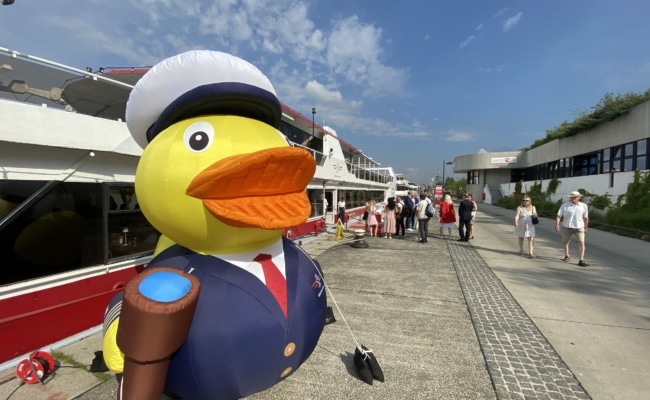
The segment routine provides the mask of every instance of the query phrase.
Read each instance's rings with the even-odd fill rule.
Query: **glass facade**
[[[511,182],[540,180],[556,178],[585,176],[618,172],[650,169],[648,163],[648,138],[637,141],[614,146],[597,151],[583,154],[521,169],[511,169]],[[468,182],[474,183],[470,178],[473,171],[469,171],[468,176]]]

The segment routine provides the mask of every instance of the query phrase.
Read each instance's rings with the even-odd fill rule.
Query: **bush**
[[[519,198],[511,197],[504,197],[498,200],[497,205],[504,208],[514,210],[518,207],[521,202],[521,195],[519,195]]]
[[[602,210],[606,210],[611,207],[612,204],[611,197],[612,196],[607,193],[604,194],[606,195],[593,195],[590,202],[589,203],[590,206]]]
[[[539,216],[544,217],[551,218],[555,218],[560,207],[562,203],[560,200],[554,202],[546,200],[542,200],[537,202],[530,195],[533,204]],[[496,205],[508,209],[512,210],[516,210],[519,205],[521,205],[521,198],[524,196],[520,194],[519,195],[515,194],[510,197],[506,197],[499,199]]]
[[[647,232],[650,232],[650,215],[646,210],[630,211],[623,208],[615,208],[609,210],[605,217],[606,223],[611,225],[635,229]]]

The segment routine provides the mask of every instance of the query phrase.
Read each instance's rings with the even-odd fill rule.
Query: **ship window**
[[[106,233],[108,253],[106,259],[108,263],[139,256],[145,253],[150,253],[154,250],[159,238],[159,234],[146,219],[140,210],[133,184],[111,184],[106,186],[107,214],[107,228]]]
[[[0,221],[0,252],[2,259],[0,273],[0,285],[6,285],[97,265],[150,253],[155,249],[158,233],[146,220],[137,205],[133,190],[133,184],[110,185],[99,183],[0,180],[0,209],[4,216]]]
[[[0,252],[3,266],[11,266],[0,270],[0,285],[41,277],[102,263],[101,228],[101,184],[33,181],[6,181],[0,181],[0,197],[6,202],[23,203],[17,212],[0,223]],[[28,189],[20,192],[19,188]]]
[[[21,204],[24,201],[34,194],[39,189],[46,185],[46,182],[38,181],[18,181],[2,180],[0,183],[0,221],[8,214]]]

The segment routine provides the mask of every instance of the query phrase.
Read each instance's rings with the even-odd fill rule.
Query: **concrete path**
[[[480,204],[472,245],[510,292],[573,372],[584,387],[594,399],[642,400],[650,398],[650,249],[650,243],[591,229],[586,233],[586,258],[590,266],[585,268],[577,267],[578,249],[573,243],[570,249],[571,262],[565,264],[560,233],[554,231],[555,221],[544,217],[536,228],[535,252],[537,259],[528,259],[518,255],[517,239],[511,234],[514,227],[514,211]]]

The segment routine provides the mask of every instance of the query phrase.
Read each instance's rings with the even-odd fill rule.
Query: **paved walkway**
[[[648,261],[626,259],[627,269],[609,270],[602,255],[590,252],[590,239],[598,239],[599,234],[589,233],[587,257],[594,267],[583,269],[559,261],[557,238],[545,231],[551,222],[542,220],[539,231],[538,259],[528,260],[517,255],[516,237],[511,236],[511,211],[481,205],[474,240],[468,243],[432,238],[425,244],[417,243],[417,232],[408,232],[404,239],[365,238],[368,248],[354,248],[347,242],[333,241],[333,234],[304,242],[303,247],[322,264],[331,295],[329,299],[338,321],[327,326],[315,351],[300,369],[288,379],[264,392],[251,396],[248,400],[295,399],[548,399],[646,399],[650,384],[645,376],[650,368],[650,320],[647,313],[650,296]],[[4,379],[0,376],[0,399],[51,399],[106,400],[115,398],[115,381],[112,376],[103,384],[90,374],[63,361],[62,366],[45,386],[31,385],[20,387],[9,370]],[[386,381],[369,386],[358,379],[352,363],[355,340],[374,350],[386,376]],[[603,298],[595,302],[603,313],[614,314],[620,319],[609,324],[614,333],[602,334],[608,344],[593,343],[585,348],[592,350],[597,344],[609,349],[609,353],[586,351],[576,336],[583,332],[594,342],[610,317],[601,316],[601,326],[575,317],[588,312],[587,319],[595,314],[588,302],[591,295]],[[95,351],[102,347],[99,334],[58,350],[83,365],[89,365]],[[570,286],[581,288],[573,279],[604,281],[611,271],[610,294],[619,284],[626,295],[603,297],[602,293],[577,293],[563,289]],[[650,249],[649,244],[608,235],[604,240],[631,253]],[[614,373],[619,385],[600,374]],[[623,308],[635,314],[626,321]],[[639,352],[637,356],[627,354],[626,349]],[[630,274],[637,282],[637,286],[626,278]],[[626,375],[619,370],[625,365],[629,370]],[[437,233],[435,221],[430,228]]]

